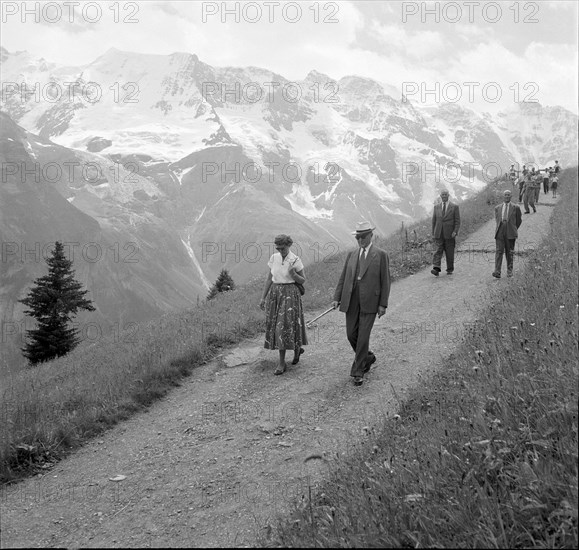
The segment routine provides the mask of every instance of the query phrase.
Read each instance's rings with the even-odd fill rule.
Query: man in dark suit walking
[[[370,366],[376,361],[375,355],[369,351],[369,343],[370,335],[377,313],[379,318],[384,314],[388,305],[390,286],[389,258],[386,252],[372,244],[373,228],[369,222],[364,221],[357,224],[356,230],[353,234],[358,242],[358,249],[349,253],[336,288],[332,305],[335,309],[339,306],[341,311],[346,313],[346,329],[348,339],[355,353],[355,357],[350,374],[354,379],[354,385],[362,385],[364,374],[370,370]]]
[[[495,269],[492,275],[496,278],[500,278],[503,256],[506,253],[507,267],[507,276],[512,278],[513,270],[513,254],[515,243],[522,220],[520,207],[511,203],[512,192],[508,189],[504,191],[504,202],[495,207],[495,215],[496,225],[495,238],[496,242],[495,265]]]
[[[451,275],[454,270],[454,262],[455,240],[460,227],[460,220],[459,207],[449,201],[449,194],[447,190],[442,190],[440,194],[441,200],[440,204],[435,205],[432,218],[432,234],[435,240],[436,248],[433,257],[433,266],[431,273],[438,277],[441,270],[441,260],[444,251],[446,258],[447,275]]]

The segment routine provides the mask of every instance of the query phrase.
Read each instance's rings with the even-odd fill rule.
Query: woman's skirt
[[[266,304],[266,327],[264,348],[268,349],[293,350],[298,349],[303,345],[307,345],[307,338],[300,292],[296,284],[280,284],[272,283]]]

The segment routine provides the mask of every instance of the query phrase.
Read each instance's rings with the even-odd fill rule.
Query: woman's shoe
[[[284,373],[286,369],[286,366],[284,365],[278,365],[278,366],[274,371],[274,375],[280,375]]]
[[[301,354],[303,354],[305,350],[302,348],[300,348],[299,352],[296,356],[295,354],[293,361],[292,359],[292,365],[295,365],[300,362],[299,361]]]

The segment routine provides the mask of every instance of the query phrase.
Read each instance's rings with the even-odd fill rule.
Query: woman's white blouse
[[[271,271],[273,283],[295,283],[294,279],[289,274],[290,267],[295,267],[297,273],[305,268],[300,258],[292,252],[290,250],[285,259],[282,258],[281,253],[275,253],[269,258],[268,265]]]

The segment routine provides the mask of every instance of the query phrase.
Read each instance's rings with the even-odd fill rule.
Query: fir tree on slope
[[[74,279],[75,272],[71,268],[73,262],[65,257],[63,244],[57,241],[51,257],[46,259],[49,269],[48,275],[39,278],[34,281],[34,286],[29,292],[27,297],[19,301],[30,308],[24,312],[37,320],[38,326],[32,330],[27,330],[28,341],[22,349],[23,354],[33,364],[49,360],[66,354],[76,347],[79,342],[77,329],[69,328],[68,324],[80,309],[91,311],[96,310],[90,300],[83,298],[89,290],[82,290],[82,284]]]
[[[233,280],[226,269],[222,269],[215,283],[210,290],[206,300],[211,300],[220,292],[224,292],[235,289],[235,285]]]

